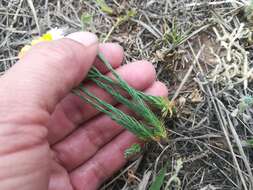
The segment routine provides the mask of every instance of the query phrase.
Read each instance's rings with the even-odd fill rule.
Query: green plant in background
[[[240,102],[238,106],[239,112],[242,113],[247,109],[252,106],[253,106],[253,97],[251,96],[247,96],[243,97],[240,101]]]
[[[118,12],[117,10],[115,11],[110,7],[108,5],[105,1],[106,0],[94,0],[94,1],[98,6],[100,9],[100,11],[111,16],[116,16],[116,22],[115,22],[110,30],[105,37],[103,41],[104,42],[106,42],[114,31],[115,31],[115,29],[129,20],[135,16],[136,16],[137,12],[135,9],[131,9],[129,10],[123,11],[123,14],[118,14]]]
[[[164,189],[168,190],[174,188],[172,189],[181,189],[181,182],[178,176],[180,171],[183,167],[183,161],[180,157],[179,159],[177,159],[174,166],[173,165],[173,170],[174,171],[170,172],[170,177],[165,184],[165,177],[167,169],[169,163],[166,164],[159,172],[155,177],[155,178],[150,187],[149,190],[160,190],[164,183]],[[172,186],[173,183],[173,187]]]
[[[163,40],[167,43],[172,44],[172,48],[174,48],[181,44],[183,42],[187,39],[192,29],[192,28],[183,33],[182,32],[178,26],[176,19],[174,18],[172,22],[172,25],[170,29],[168,25],[164,26],[167,28],[163,36]]]
[[[166,172],[168,164],[168,162],[159,172],[155,178],[155,179],[151,185],[149,189],[150,190],[160,190],[164,182]]]
[[[92,25],[93,21],[93,15],[87,14],[82,14],[81,17],[80,21],[81,19],[82,30],[84,30]]]
[[[174,188],[177,189],[181,189],[181,181],[179,177],[178,176],[180,171],[183,167],[183,160],[180,158],[176,160],[176,163],[174,167],[174,171],[173,171],[171,176],[167,182],[165,188],[166,189],[170,189],[173,182],[174,185]]]
[[[118,16],[115,23],[112,27],[111,29],[106,36],[103,41],[104,42],[106,42],[109,38],[116,28],[123,24],[132,18],[137,14],[137,11],[135,9],[131,9],[127,11],[125,11],[127,12],[123,15]]]
[[[250,139],[246,141],[248,145],[253,146],[253,138],[251,139]]]
[[[96,3],[99,7],[101,11],[107,14],[112,15],[113,13],[113,9],[107,5],[107,3],[103,0],[95,0]]]

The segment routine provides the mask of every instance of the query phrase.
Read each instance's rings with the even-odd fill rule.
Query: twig
[[[38,31],[39,35],[41,35],[40,25],[39,24],[38,19],[35,8],[34,9],[34,5],[32,1],[33,0],[27,0],[27,2],[33,14],[34,18]]]
[[[177,89],[174,95],[173,96],[172,100],[170,101],[174,101],[177,97],[179,94],[181,90],[184,86],[184,85],[187,81],[193,69],[197,62],[197,58],[198,60],[205,46],[203,45],[199,51],[196,57],[194,57],[194,61],[193,63],[189,68],[186,74],[185,75],[185,76]]]

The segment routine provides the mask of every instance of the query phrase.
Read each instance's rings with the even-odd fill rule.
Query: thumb
[[[26,112],[33,113],[34,109],[41,109],[50,113],[53,111],[57,103],[65,96],[69,93],[71,89],[79,84],[83,79],[92,65],[97,55],[98,41],[97,37],[93,34],[86,32],[77,32],[79,33],[74,33],[63,39],[50,42],[44,42],[36,45],[19,61],[0,79],[0,118],[6,118],[6,120],[11,113],[19,113],[24,116]]]

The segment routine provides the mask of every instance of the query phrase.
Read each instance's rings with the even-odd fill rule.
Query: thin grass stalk
[[[130,116],[126,114],[120,110],[105,102],[101,100],[95,96],[86,89],[83,87],[81,87],[79,85],[78,89],[74,90],[74,93],[82,99],[91,105],[98,110],[107,115],[113,120],[126,129],[133,133],[141,139],[146,141],[150,139],[154,139],[152,132],[153,131],[147,128],[146,128],[144,124],[140,122],[138,122],[135,118]],[[80,92],[81,91],[86,95],[89,97],[84,97]]]
[[[94,67],[92,68],[88,74],[88,78],[94,81],[94,79],[98,79],[110,84],[111,85],[117,86],[128,92],[129,92],[129,94],[135,97],[138,96],[146,102],[150,104],[152,106],[160,110],[161,110],[163,118],[164,117],[169,113],[171,117],[174,112],[175,112],[173,103],[168,100],[167,98],[156,96],[148,95],[144,93],[134,89],[121,79],[111,66],[105,59],[102,54],[99,54],[99,58],[110,70],[116,78],[119,81],[116,81],[107,76],[103,75],[99,70]]]
[[[143,118],[144,118],[144,123],[149,126],[152,126],[154,131],[152,135],[156,138],[166,138],[166,131],[163,123],[149,108],[138,96],[138,102],[135,101],[137,100],[130,100],[124,97],[116,90],[112,87],[96,79],[92,80],[100,87],[105,90],[109,93],[119,102],[125,105],[130,109],[134,111],[135,113],[136,114]]]

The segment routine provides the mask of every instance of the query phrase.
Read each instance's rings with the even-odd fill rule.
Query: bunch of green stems
[[[97,69],[93,66],[88,75],[88,79],[94,82],[98,86],[106,91],[118,102],[124,105],[128,108],[135,114],[138,119],[123,112],[117,108],[106,102],[100,99],[86,89],[86,88],[81,85],[73,91],[74,93],[96,109],[103,113],[107,115],[113,120],[134,134],[141,139],[146,141],[153,140],[158,141],[167,137],[167,135],[163,120],[163,117],[168,114],[168,112],[172,113],[171,110],[172,106],[170,102],[166,98],[157,96],[153,96],[145,94],[131,87],[119,76],[108,62],[100,52],[98,57],[101,61],[109,70],[113,74],[114,79],[111,78],[103,74]],[[158,117],[152,110],[153,108],[159,110],[160,110],[162,117]],[[122,91],[128,94],[126,96],[122,95]]]

